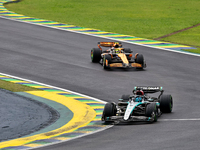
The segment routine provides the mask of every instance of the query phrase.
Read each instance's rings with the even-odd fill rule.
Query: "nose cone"
[[[130,68],[129,63],[123,63],[123,67],[125,68],[129,68],[129,66]]]

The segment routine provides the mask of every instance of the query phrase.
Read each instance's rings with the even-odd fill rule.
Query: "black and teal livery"
[[[123,121],[127,122],[132,121],[139,121],[156,122],[160,116],[164,113],[170,113],[172,112],[173,104],[173,100],[171,95],[164,95],[163,93],[164,91],[162,87],[158,86],[136,86],[138,87],[134,87],[133,94],[134,95],[122,95],[117,104],[113,102],[111,103],[106,103],[102,116],[102,121],[108,122],[119,121]],[[150,96],[147,94],[152,94],[154,93],[158,93],[160,94],[156,97]]]

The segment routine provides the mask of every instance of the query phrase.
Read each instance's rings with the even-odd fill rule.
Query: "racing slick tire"
[[[171,95],[161,95],[159,102],[160,102],[160,108],[161,112],[166,113],[171,113],[172,112],[173,104],[173,100]]]
[[[132,53],[131,49],[129,48],[124,48],[124,52],[127,53]]]
[[[141,64],[142,66],[143,67],[138,67],[135,69],[143,69],[144,65],[144,58],[142,54],[137,54],[137,56],[135,60],[135,62]]]
[[[108,65],[109,64],[111,60],[111,56],[109,55],[104,55],[103,58],[103,68],[105,69],[109,69],[109,66],[107,66],[106,61],[108,61]]]
[[[107,121],[106,121],[106,117],[115,116],[116,116],[117,109],[115,104],[113,103],[108,103],[110,102],[106,103],[105,107],[104,108],[103,113],[102,120],[106,122],[109,122]]]
[[[129,48],[124,48],[124,52],[127,53],[132,53],[131,49]],[[127,59],[130,60],[132,60],[130,59],[132,58],[127,56]]]
[[[157,122],[158,118],[158,109],[156,103],[151,103],[146,106],[145,115],[146,117],[150,117],[154,116],[154,122]]]
[[[125,102],[129,101],[130,95],[122,95],[121,99],[122,99],[123,102]]]
[[[93,48],[91,51],[91,59],[93,63],[98,62],[101,60],[101,50],[98,48]]]

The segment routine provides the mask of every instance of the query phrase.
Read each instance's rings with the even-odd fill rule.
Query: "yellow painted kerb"
[[[61,104],[62,104],[72,111],[74,114],[73,118],[65,125],[59,128],[49,132],[45,133],[38,134],[30,137],[27,137],[15,139],[9,141],[1,142],[0,144],[0,148],[8,147],[13,146],[21,146],[32,141],[46,139],[57,136],[61,134],[62,134],[74,131],[75,130],[86,125],[93,120],[96,116],[96,112],[88,105],[84,103],[78,101],[73,98],[67,97],[50,92],[44,91],[30,91],[26,93],[45,98],[50,100],[55,101]]]

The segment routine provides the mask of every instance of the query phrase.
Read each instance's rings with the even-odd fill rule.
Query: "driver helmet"
[[[114,46],[116,48],[120,47],[119,46],[119,45],[115,43]]]
[[[136,95],[144,95],[144,92],[141,90],[137,90],[136,93]]]

